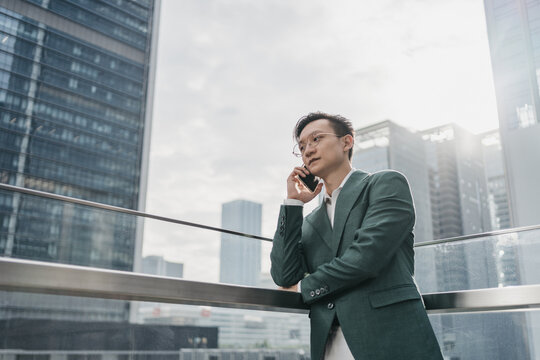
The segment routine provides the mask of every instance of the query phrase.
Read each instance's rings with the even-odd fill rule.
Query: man
[[[302,159],[307,168],[296,166],[287,179],[287,198],[280,211],[278,228],[274,237],[271,255],[271,275],[278,286],[295,290],[299,280],[303,301],[310,305],[311,333],[311,356],[313,360],[379,359],[430,360],[443,358],[413,278],[414,270],[413,229],[415,218],[413,202],[407,180],[401,173],[389,170],[370,174],[350,167],[355,135],[351,124],[346,118],[320,113],[312,113],[300,119],[295,128],[296,152]],[[323,181],[325,189],[324,202],[304,219],[301,206],[316,197],[322,191]],[[323,180],[312,193],[300,180],[310,172]]]

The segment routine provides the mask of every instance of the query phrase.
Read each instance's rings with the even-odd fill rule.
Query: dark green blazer
[[[304,302],[310,305],[311,333],[311,359],[318,360],[324,356],[325,344],[334,319],[338,320],[348,345],[355,359],[391,359],[421,360],[443,359],[438,344],[413,278],[414,270],[413,229],[415,221],[415,211],[409,186],[405,177],[397,171],[387,170],[371,174],[357,170],[350,177],[342,189],[337,200],[333,228],[330,223],[324,202],[304,219],[301,206],[281,206],[278,227],[274,237],[271,255],[271,274],[276,284],[287,287],[297,284],[301,279],[301,294]]]

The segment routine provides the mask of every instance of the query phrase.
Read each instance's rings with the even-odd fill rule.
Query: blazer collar
[[[347,182],[346,182],[337,199],[334,217],[334,224],[332,242],[332,251],[334,256],[337,255],[345,225],[351,210],[356,201],[364,189],[368,182],[366,180],[370,174],[361,170],[357,170],[352,174]]]
[[[306,219],[316,231],[321,238],[332,251],[333,255],[336,256],[341,238],[347,218],[356,200],[368,182],[363,180],[370,174],[360,170],[355,170],[344,185],[338,197],[335,210],[334,219],[334,226],[333,230],[328,217],[325,203],[320,204]]]

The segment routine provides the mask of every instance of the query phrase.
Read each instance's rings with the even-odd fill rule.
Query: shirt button
[[[327,307],[330,311],[331,310],[334,308],[334,303],[330,302],[331,303],[328,303]]]

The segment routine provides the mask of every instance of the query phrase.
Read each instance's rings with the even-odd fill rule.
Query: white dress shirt
[[[346,342],[340,326],[332,328],[327,341],[324,359],[327,360],[355,360]],[[356,169],[352,168],[350,172],[345,177],[339,186],[329,196],[325,189],[323,201],[325,202],[328,216],[330,223],[333,229],[336,202],[343,187],[351,175]],[[284,204],[285,205],[303,206],[305,204],[301,201],[296,199],[285,199]]]

